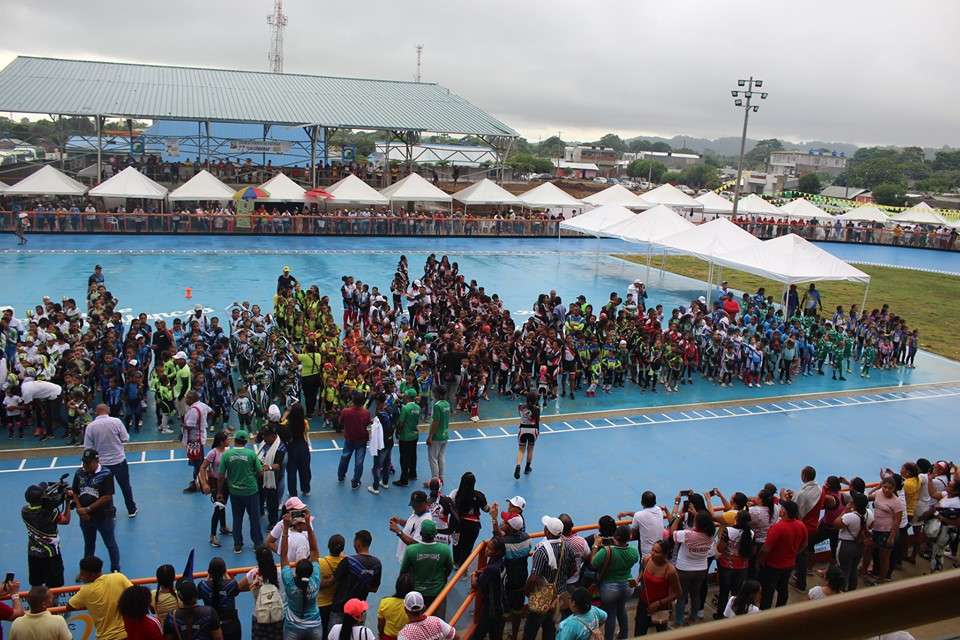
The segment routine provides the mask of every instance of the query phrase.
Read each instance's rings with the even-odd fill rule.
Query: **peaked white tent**
[[[392,202],[400,201],[431,202],[452,202],[451,196],[438,188],[416,173],[412,173],[404,178],[380,191],[380,193]]]
[[[521,201],[525,206],[533,208],[568,207],[578,207],[583,205],[583,202],[571,196],[552,183],[548,182],[540,185],[518,196]]]
[[[584,203],[598,206],[607,205],[614,205],[629,208],[649,208],[653,205],[627,189],[623,185],[616,184],[583,199]]]
[[[89,195],[101,197],[124,198],[164,199],[168,192],[167,188],[157,183],[138,171],[134,167],[129,166],[89,191]]]
[[[596,236],[600,235],[604,229],[635,218],[642,214],[637,214],[622,206],[616,205],[603,205],[584,213],[562,221],[559,226],[561,230],[568,230]]]
[[[755,194],[750,194],[739,200],[737,208],[738,213],[743,214],[772,216],[782,216],[783,212],[777,207]]]
[[[869,283],[870,276],[810,242],[794,234],[787,234],[747,248],[740,248],[715,257],[716,261],[723,265],[772,279],[787,285],[818,281],[846,281]]]
[[[0,193],[2,193],[10,186],[0,180]]]
[[[807,200],[801,197],[781,206],[780,209],[787,217],[795,219],[806,220],[814,219],[821,220],[832,220],[833,216],[826,212]]]
[[[699,201],[684,193],[671,184],[667,183],[659,186],[652,190],[645,193],[641,194],[640,198],[648,203],[647,207],[653,207],[657,205],[665,205],[670,207],[688,209],[702,209],[703,205]]]
[[[232,200],[235,191],[204,169],[182,185],[170,193],[168,197],[169,201],[180,201],[184,200],[197,201],[223,201]]]
[[[388,199],[352,173],[324,190],[334,196],[331,201],[334,205],[341,204],[384,205],[389,203]]]
[[[609,237],[618,238],[630,242],[656,243],[660,239],[690,228],[695,226],[666,205],[658,205],[650,209],[621,222],[605,228],[597,234],[603,237]]]
[[[900,223],[950,226],[950,222],[938,213],[931,207],[924,202],[921,202],[902,212],[891,217],[889,222]]]
[[[704,213],[709,213],[730,215],[732,212],[732,202],[712,191],[708,191],[695,198],[703,207]]]
[[[869,205],[852,208],[836,218],[845,222],[867,222],[888,223],[890,220],[890,216],[877,207]]]
[[[80,196],[87,192],[86,186],[49,165],[45,165],[40,169],[12,186],[6,188],[4,192],[6,196],[17,195],[47,195]]]
[[[730,253],[742,248],[754,247],[762,243],[762,241],[726,218],[718,218],[709,222],[695,226],[660,239],[654,242],[659,246],[709,261],[716,257]]]
[[[453,194],[452,198],[466,205],[497,205],[501,204],[520,205],[522,200],[488,178],[485,178]]]
[[[282,172],[277,174],[258,187],[267,192],[270,196],[262,199],[258,197],[257,202],[305,202],[305,189],[297,184]]]

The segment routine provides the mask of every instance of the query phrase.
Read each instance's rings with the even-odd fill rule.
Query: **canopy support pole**
[[[63,132],[62,115],[58,115],[57,118],[58,140],[59,162],[61,171],[64,170],[65,162],[65,137]]]
[[[310,174],[311,184],[311,188],[317,188],[316,156],[316,149],[318,126],[314,125],[306,128],[310,142],[310,162],[311,169]]]
[[[211,163],[211,146],[210,125],[210,121],[204,121],[205,147],[205,155],[208,168]]]
[[[325,172],[329,161],[328,140],[328,136],[332,135],[331,131],[336,131],[326,127],[322,127],[323,140],[322,138],[323,155],[322,157],[324,170]],[[341,160],[342,158],[342,147],[341,149]]]
[[[646,281],[649,282],[650,280],[650,271],[652,259],[652,247],[648,242],[647,255],[647,260]]]
[[[97,114],[96,119],[97,141],[97,168],[98,184],[102,182],[102,147],[103,117]]]
[[[867,300],[870,287],[870,280],[868,280],[865,287],[862,304],[861,305],[861,312],[865,311],[866,309]]]
[[[712,278],[714,270],[714,266],[712,262],[708,262],[708,266],[707,283],[705,295],[707,303],[708,309],[711,302],[712,284]]]

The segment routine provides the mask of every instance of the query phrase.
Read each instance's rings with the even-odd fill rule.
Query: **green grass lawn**
[[[869,311],[887,303],[893,312],[905,318],[909,326],[919,330],[921,348],[960,361],[960,337],[956,335],[957,319],[960,315],[960,277],[894,268],[863,265],[857,267],[872,277],[866,306]],[[846,308],[851,304],[861,304],[865,286],[856,283],[824,282],[816,284],[821,293],[824,309],[832,311],[838,303]],[[782,294],[783,287],[780,283],[747,273],[724,268],[723,277],[733,289],[752,292],[762,286],[777,300]],[[667,271],[705,281],[707,277],[708,263],[690,256],[667,256],[665,267]],[[646,265],[645,255],[618,255],[624,259]],[[656,258],[653,265],[659,266],[661,258]]]

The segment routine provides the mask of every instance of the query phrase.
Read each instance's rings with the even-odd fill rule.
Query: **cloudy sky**
[[[416,43],[424,44],[423,80],[441,83],[510,124],[532,141],[561,132],[565,139],[591,140],[605,133],[704,136],[739,135],[740,120],[729,93],[738,77],[762,77],[771,96],[752,120],[750,137],[934,146],[960,146],[960,68],[960,3],[952,0],[586,0],[363,0],[356,2],[286,0],[286,72],[413,80]],[[0,46],[0,67],[18,54],[266,70],[272,0],[163,0],[159,2],[86,0],[0,0],[5,29]]]

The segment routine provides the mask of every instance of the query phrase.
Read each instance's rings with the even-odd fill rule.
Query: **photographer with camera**
[[[81,457],[82,465],[74,476],[72,487],[67,493],[80,518],[80,526],[84,541],[84,557],[94,556],[96,549],[96,537],[99,533],[109,553],[111,573],[120,571],[120,556],[114,532],[115,528],[116,510],[113,501],[115,490],[113,473],[106,467],[101,465],[98,452],[94,449],[86,449]]]
[[[43,585],[52,588],[64,586],[64,569],[60,546],[59,525],[67,525],[70,521],[70,513],[67,495],[68,486],[65,480],[69,474],[65,474],[55,483],[44,483],[29,486],[25,493],[26,504],[20,512],[28,534],[28,574],[29,584],[33,587]]]

